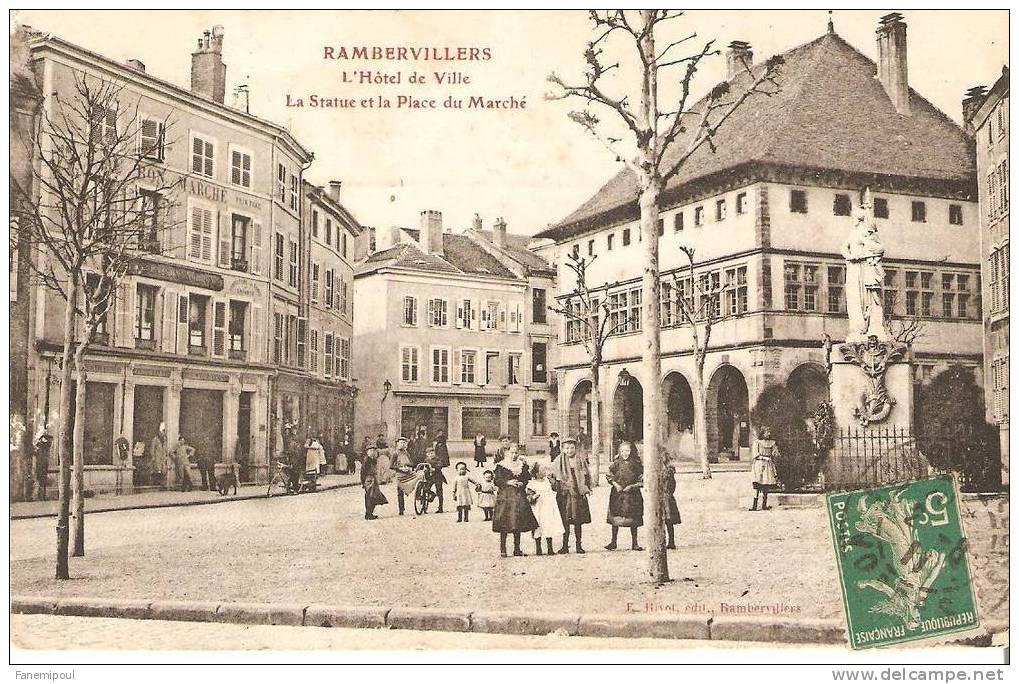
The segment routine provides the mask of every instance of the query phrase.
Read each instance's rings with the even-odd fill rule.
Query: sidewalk
[[[238,487],[237,494],[233,494],[232,488],[227,496],[222,496],[216,491],[193,490],[188,492],[162,490],[120,495],[107,494],[85,499],[85,514],[122,510],[129,510],[213,504],[260,498],[265,498],[267,489],[267,484],[245,484]],[[10,519],[15,520],[51,517],[57,516],[59,502],[54,499],[45,501],[15,502],[10,505]],[[319,491],[327,491],[345,487],[359,485],[360,481],[357,475],[334,474],[319,477]],[[56,489],[52,488],[51,492],[55,495]]]

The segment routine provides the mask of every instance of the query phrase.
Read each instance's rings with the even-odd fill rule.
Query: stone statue
[[[866,188],[859,208],[854,215],[855,223],[843,247],[843,255],[847,261],[846,282],[846,293],[849,327],[847,342],[863,342],[872,336],[882,341],[889,339],[884,320],[882,287],[884,279],[884,271],[881,261],[884,254],[884,249],[878,237],[873,214],[873,204],[870,189]]]

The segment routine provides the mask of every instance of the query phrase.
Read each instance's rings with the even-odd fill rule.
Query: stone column
[[[224,393],[223,422],[223,451],[219,462],[231,464],[235,461],[237,434],[238,430],[237,426],[239,413],[239,403],[241,388],[239,380],[236,376],[232,376],[228,388]]]
[[[181,395],[183,388],[181,369],[176,368],[171,371],[170,385],[166,391],[164,420],[167,434],[167,449],[175,448],[180,435],[180,417]]]
[[[124,372],[128,373],[122,388],[123,394],[121,403],[122,409],[122,414],[120,422],[121,429],[119,434],[127,439],[130,445],[128,461],[124,464],[129,467],[135,467],[133,449],[135,441],[133,431],[133,422],[135,387],[135,382],[131,378],[129,369]]]

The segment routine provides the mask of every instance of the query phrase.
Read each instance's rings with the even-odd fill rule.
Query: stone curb
[[[172,503],[141,504],[122,507],[101,508],[94,510],[85,510],[86,515],[111,512],[197,506],[218,504],[267,498],[264,491],[267,485],[257,485],[263,491],[259,494],[248,494],[222,497],[213,499]],[[50,518],[56,517],[57,513],[12,514],[9,520],[24,520]],[[341,489],[360,486],[359,482],[323,486],[310,493],[314,494]]]
[[[429,608],[313,605],[228,602],[157,601],[89,597],[11,596],[11,613],[248,624],[320,627],[392,629],[531,635],[563,634],[572,636],[741,641],[846,645],[845,628],[837,620],[808,618],[794,619],[786,617],[678,614],[666,615],[619,614],[574,615],[570,614],[482,611],[472,612]],[[1008,623],[993,620],[982,627],[982,633],[956,642],[976,646],[990,646],[993,635],[1008,632]]]

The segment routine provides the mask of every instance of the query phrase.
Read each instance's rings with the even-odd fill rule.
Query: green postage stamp
[[[971,630],[979,626],[955,482],[947,476],[876,488],[828,495],[827,504],[844,602],[850,646],[856,650],[930,638]]]

